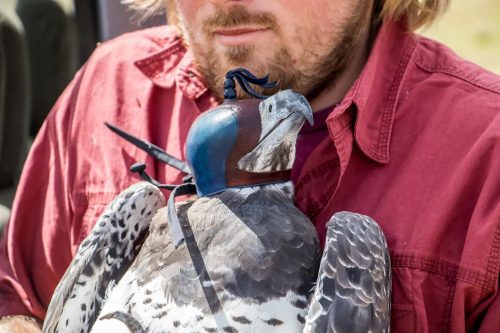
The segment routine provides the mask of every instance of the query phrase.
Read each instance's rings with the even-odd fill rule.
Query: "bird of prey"
[[[385,240],[378,227],[367,218],[354,214],[335,215],[328,225],[328,238],[318,275],[320,255],[318,238],[313,223],[293,205],[293,186],[289,179],[295,153],[295,143],[298,132],[305,121],[313,122],[312,111],[305,97],[286,89],[262,101],[250,100],[226,103],[201,115],[193,125],[187,138],[186,155],[196,188],[197,196],[173,205],[172,195],[167,206],[161,191],[149,183],[138,183],[123,192],[110,204],[80,248],[54,294],[43,327],[43,332],[118,332],[129,333],[178,332],[322,332],[387,332],[390,294],[390,275]]]
[[[201,115],[190,129],[185,153],[196,184],[198,198],[177,204],[176,210],[184,241],[180,243],[173,240],[167,207],[158,209],[163,203],[157,189],[141,184],[119,196],[99,221],[83,244],[57,289],[50,306],[44,328],[48,332],[301,332],[307,312],[307,301],[315,281],[320,255],[318,238],[313,223],[293,205],[293,185],[288,179],[294,158],[295,140],[305,120],[312,121],[312,111],[305,97],[286,89],[262,101],[246,100],[236,103],[226,103]],[[132,264],[127,267],[128,259],[122,260],[121,256],[132,257],[139,242],[141,226],[137,226],[139,216],[146,217],[139,224],[147,224],[146,220],[152,218],[149,232]],[[118,228],[116,232],[111,231],[113,222]],[[118,273],[128,268],[122,278]],[[145,200],[149,196],[155,197],[153,201]]]

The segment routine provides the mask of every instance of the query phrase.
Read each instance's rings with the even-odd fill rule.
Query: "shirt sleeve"
[[[77,99],[82,69],[59,99],[43,125],[32,147],[25,164],[14,201],[10,220],[4,231],[0,246],[0,316],[23,314],[43,319],[51,296],[60,278],[64,273],[72,258],[71,238],[72,211],[69,196],[71,190],[68,186],[71,169],[67,163],[68,137],[71,125],[73,109]]]

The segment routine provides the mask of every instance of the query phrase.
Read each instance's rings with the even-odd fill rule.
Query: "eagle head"
[[[295,156],[295,145],[298,133],[306,120],[312,124],[313,120],[312,110],[305,97],[291,90],[283,90],[263,100],[252,99],[232,101],[227,101],[215,108],[200,115],[190,129],[186,142],[186,157],[194,178],[199,196],[215,194],[231,187],[253,186],[286,181],[290,180],[290,172]]]

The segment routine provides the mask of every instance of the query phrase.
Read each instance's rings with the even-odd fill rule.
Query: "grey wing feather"
[[[341,212],[334,215],[327,225],[327,235],[324,254],[321,261],[317,284],[311,303],[304,332],[332,332],[336,333],[379,332],[389,332],[390,322],[391,278],[390,259],[385,238],[377,223],[367,216],[345,212]]]
[[[156,210],[165,205],[165,200],[161,191],[148,183],[142,182],[133,185],[121,193],[108,205],[90,233],[80,246],[73,260],[56,288],[49,306],[43,328],[43,332],[85,332],[89,331],[99,312],[106,295],[128,268],[132,262],[142,242],[142,237],[146,231]]]
[[[133,270],[140,285],[146,284],[159,277],[164,280],[163,290],[166,295],[171,295],[178,304],[188,304],[194,300],[199,290],[199,284],[198,277],[194,271],[188,251],[185,243],[176,248],[173,243],[170,237],[169,225],[167,207],[158,210],[152,221],[149,234],[137,256],[137,258],[131,266],[131,270]],[[184,224],[188,223],[186,213],[193,202],[181,202],[176,205],[176,209],[180,223]]]
[[[190,223],[198,248],[205,258],[205,268],[210,274],[211,283],[218,294],[223,294],[222,289],[237,297],[244,298],[248,297],[263,301],[286,295],[288,290],[308,294],[314,282],[319,261],[318,239],[314,226],[302,213],[295,208],[292,201],[284,195],[270,191],[261,190],[248,197],[231,191],[208,197],[204,197],[177,206],[180,224]],[[132,267],[143,284],[159,276],[170,276],[164,287],[165,294],[171,295],[177,304],[189,304],[194,303],[202,307],[207,305],[201,290],[199,278],[194,269],[185,244],[175,248],[169,239],[167,215],[165,210],[160,210],[153,220],[150,234]],[[213,309],[217,306],[208,306]]]
[[[218,272],[211,275],[214,281],[220,280],[226,282],[226,289],[234,295],[242,298],[249,297],[262,301],[283,296],[289,291],[304,293],[304,289],[309,290],[312,286],[317,268],[319,255],[319,242],[314,226],[307,217],[294,207],[293,202],[281,192],[262,189],[248,196],[234,192],[227,192],[206,200],[199,199],[190,211],[190,220],[199,222],[194,224],[193,228],[201,247],[206,249],[211,261],[206,263],[210,272]],[[232,255],[227,255],[228,249],[231,249]],[[217,228],[211,227],[217,224]]]

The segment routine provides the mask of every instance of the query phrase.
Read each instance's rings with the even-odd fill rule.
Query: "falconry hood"
[[[284,182],[290,180],[291,169],[295,156],[295,142],[299,131],[305,121],[313,122],[312,110],[305,97],[291,90],[285,90],[268,97],[259,94],[250,87],[249,82],[267,88],[275,87],[275,83],[268,82],[268,77],[257,78],[245,69],[236,69],[227,73],[224,92],[225,100],[222,104],[200,115],[190,129],[186,144],[186,158],[195,182],[198,196],[206,196],[218,193],[228,188]],[[239,82],[243,90],[256,98],[240,100],[236,99],[235,80]]]

